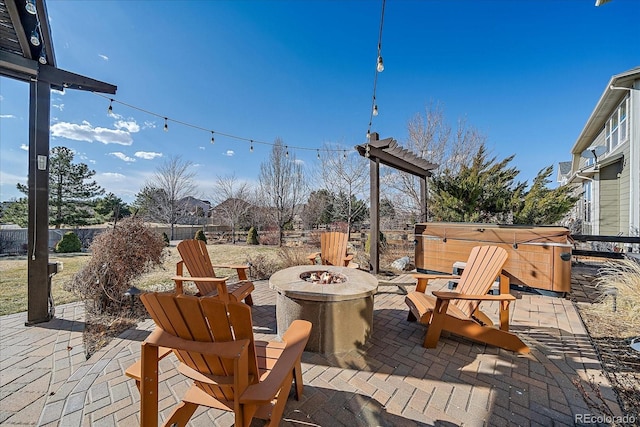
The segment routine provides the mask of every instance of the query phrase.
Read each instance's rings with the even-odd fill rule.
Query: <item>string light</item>
[[[40,53],[38,60],[40,64],[45,65],[47,64],[47,61],[45,47],[43,46]]]
[[[168,132],[168,121],[170,120],[174,123],[205,132],[213,136],[214,132],[217,136],[221,136],[232,139],[249,142],[250,144],[250,152],[254,151],[255,144],[261,144],[269,146],[275,146],[275,143],[260,140],[252,139],[219,131],[217,131],[173,118],[148,110],[142,108],[110,97],[100,93],[92,92],[96,95],[104,98],[110,102],[107,110],[108,114],[113,115],[113,104],[120,104],[130,108],[161,119],[164,120],[164,130]],[[286,149],[287,153],[291,149],[303,151],[309,151],[313,150],[318,152],[319,148],[315,147],[293,146],[286,145]],[[345,149],[331,148],[327,148],[327,151],[332,152],[341,152]]]
[[[214,144],[214,132],[212,129],[211,134],[211,144]]]
[[[26,0],[25,8],[28,13],[34,15],[37,13],[36,5],[35,0]]]
[[[289,157],[289,153],[288,146],[285,145],[285,151],[286,149],[285,156],[287,158]]]
[[[368,158],[370,157],[370,146],[368,143],[365,148],[365,157]]]
[[[30,41],[33,46],[39,46],[40,44],[40,37],[38,31],[38,27],[36,26],[32,32],[30,37]]]
[[[347,152],[345,149],[343,153],[343,158],[346,159],[347,157]]]
[[[317,158],[319,161],[321,157],[320,156],[320,151],[318,148],[317,153]]]
[[[369,123],[366,136],[367,138],[367,144],[370,139],[371,135],[371,129],[372,125],[373,117],[377,117],[379,112],[376,100],[376,95],[378,74],[384,71],[384,64],[381,52],[382,38],[383,29],[384,21],[384,16],[385,6],[386,0],[382,0],[381,17],[380,19],[379,36],[377,47],[377,58],[376,69],[374,75],[374,77],[371,110]]]

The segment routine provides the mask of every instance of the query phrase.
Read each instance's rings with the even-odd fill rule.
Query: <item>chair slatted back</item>
[[[472,249],[457,287],[457,292],[469,295],[484,295],[488,293],[495,280],[500,274],[503,267],[508,257],[508,253],[505,249],[495,246],[477,246]],[[459,307],[468,317],[477,309],[480,301],[467,301],[457,300],[452,303]]]
[[[194,239],[180,241],[177,247],[179,253],[190,275],[194,277],[216,277],[205,243],[203,241]]]
[[[259,379],[258,368],[252,327],[251,308],[245,304],[232,302],[227,304],[215,298],[200,298],[192,296],[167,293],[143,293],[141,299],[150,315],[158,327],[170,334],[187,340],[205,342],[228,342],[247,338],[250,342],[249,352],[248,383],[257,383]],[[218,378],[228,377],[228,381],[219,381],[219,385],[195,381],[196,385],[207,393],[222,401],[233,401],[233,361],[214,355],[206,355],[176,349],[175,353],[178,359],[187,366],[201,373],[214,375]]]
[[[344,258],[347,253],[348,234],[339,232],[326,232],[321,235],[321,257],[323,265],[327,265],[344,266]]]

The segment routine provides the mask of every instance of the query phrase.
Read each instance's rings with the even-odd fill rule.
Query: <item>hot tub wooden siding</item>
[[[453,264],[458,261],[466,261],[472,247],[480,245],[496,245],[508,250],[509,257],[505,266],[505,270],[512,283],[539,289],[562,293],[571,292],[571,246],[569,238],[570,234],[568,229],[563,227],[533,227],[490,224],[444,223],[421,223],[415,225],[415,260],[418,271],[451,273]]]

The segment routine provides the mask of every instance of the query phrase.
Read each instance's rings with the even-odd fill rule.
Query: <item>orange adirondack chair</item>
[[[248,265],[212,265],[205,243],[201,240],[191,239],[180,242],[177,247],[182,259],[176,265],[177,275],[172,278],[176,284],[176,293],[183,293],[183,281],[190,281],[194,282],[200,294],[204,296],[217,296],[225,302],[245,300],[248,305],[253,305],[251,293],[254,289],[253,283],[249,281],[246,272]],[[215,273],[214,268],[223,268],[236,269],[238,276],[239,282],[227,284],[228,277],[218,278]],[[183,266],[186,266],[190,276],[183,276]]]
[[[321,234],[321,251],[309,255],[308,258],[313,265],[317,264],[315,259],[319,256],[323,265],[345,266],[357,267],[358,266],[350,261],[353,259],[353,254],[348,254],[347,249],[348,237],[347,233],[337,232],[326,232]]]
[[[472,249],[463,272],[461,276],[443,275],[413,274],[419,280],[415,291],[408,294],[405,300],[410,309],[408,320],[417,320],[429,326],[424,341],[425,348],[436,348],[442,330],[519,353],[529,353],[530,349],[515,335],[509,332],[509,303],[516,300],[509,292],[509,278],[501,272],[508,256],[505,249],[494,246],[477,246]],[[429,280],[458,277],[459,281],[456,292],[435,291],[432,296],[424,294]],[[500,328],[496,329],[489,317],[478,309],[481,301],[500,301]],[[500,295],[487,295],[497,276],[500,275]]]
[[[251,308],[240,302],[224,302],[217,298],[180,295],[169,293],[144,293],[140,298],[157,326],[153,333],[142,343],[141,359],[125,371],[127,375],[135,379],[141,395],[141,426],[156,426],[158,422],[158,359],[173,351],[179,361],[178,371],[193,380],[193,384],[185,394],[181,402],[166,421],[165,426],[185,426],[199,405],[235,412],[235,426],[249,426],[253,417],[268,420],[267,426],[278,426],[293,382],[297,399],[302,395],[303,387],[301,365],[301,356],[308,340],[311,329],[311,322],[295,320],[282,337],[283,342],[254,341],[252,326]]]

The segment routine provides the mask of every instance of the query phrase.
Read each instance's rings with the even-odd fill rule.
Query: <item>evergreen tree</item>
[[[579,197],[573,196],[573,187],[567,185],[558,187],[554,189],[550,189],[546,186],[552,182],[548,179],[551,175],[553,171],[553,166],[548,166],[540,171],[535,178],[531,187],[527,192],[519,192],[514,195],[514,201],[513,224],[529,224],[533,225],[554,224],[563,218],[565,214],[573,208]]]
[[[27,227],[28,223],[28,202],[27,198],[20,198],[20,199],[8,202],[4,202],[2,212],[0,215],[0,222],[5,223],[12,223],[17,225],[21,227]]]
[[[72,150],[66,147],[54,147],[49,158],[49,223],[59,229],[63,225],[76,226],[89,224],[94,222],[95,215],[91,207],[93,198],[105,192],[95,181],[88,181],[95,175],[95,171],[89,169],[85,163],[73,163],[74,154]],[[28,186],[19,183],[16,188],[25,194],[28,194]]]
[[[113,193],[109,193],[104,197],[98,199],[95,204],[95,212],[101,216],[104,221],[112,221],[116,222],[119,220],[132,214],[128,205],[120,198]]]
[[[526,183],[516,183],[515,179],[519,172],[515,167],[507,167],[515,156],[510,156],[498,162],[495,157],[489,159],[486,147],[482,144],[468,165],[462,165],[456,175],[448,169],[439,176],[434,178],[431,190],[431,203],[430,207],[434,219],[438,221],[471,222],[508,222],[510,218],[514,193],[522,192]]]

